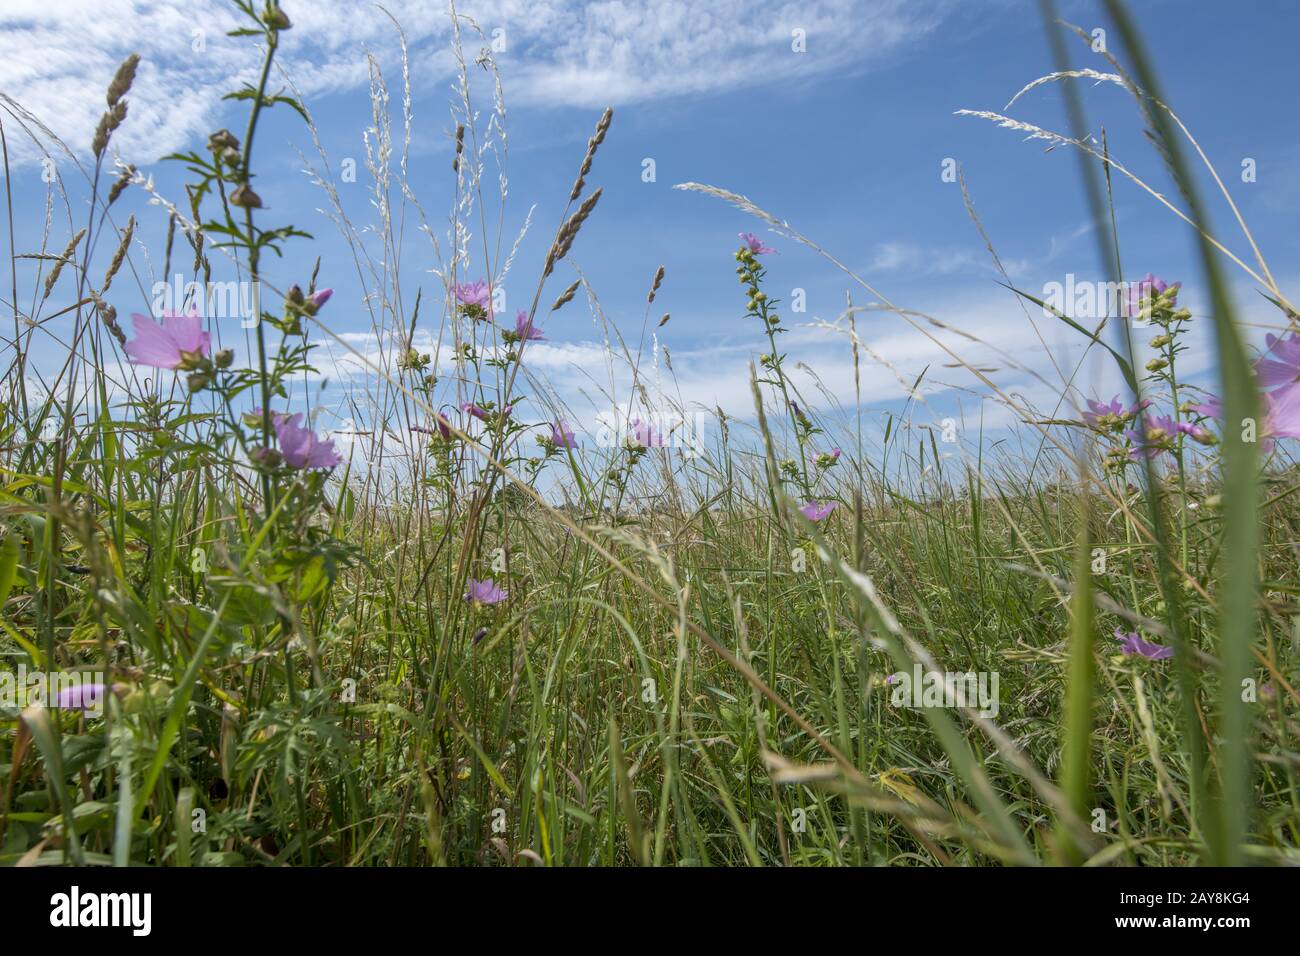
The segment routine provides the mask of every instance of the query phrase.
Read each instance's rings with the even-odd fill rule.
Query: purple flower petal
[[[508,591],[504,590],[497,586],[492,578],[477,580],[471,578],[467,580],[468,592],[463,596],[465,600],[484,605],[494,605],[503,601],[508,597]]]
[[[135,364],[165,369],[177,369],[186,363],[188,357],[206,357],[210,352],[210,333],[203,330],[201,318],[194,312],[183,314],[165,312],[161,326],[148,316],[136,313],[131,314],[135,338],[126,343],[125,350],[130,360]]]
[[[650,423],[644,423],[638,418],[632,418],[628,423],[631,429],[630,439],[633,443],[643,448],[658,447],[663,447],[667,446],[667,440],[654,429]]]
[[[521,341],[533,341],[544,340],[544,336],[540,330],[534,327],[526,311],[520,310],[516,316],[515,330],[517,335]]]
[[[821,502],[810,501],[801,506],[798,510],[808,519],[815,523],[820,522],[830,515],[835,508],[837,503],[833,501]]]
[[[559,448],[574,448],[578,447],[574,432],[568,430],[564,421],[560,420],[551,426],[551,440],[554,445]]]
[[[1300,438],[1300,382],[1283,387],[1262,396],[1265,413],[1265,426],[1263,430],[1267,438]]]
[[[476,306],[482,309],[490,318],[493,314],[489,284],[484,280],[477,280],[473,283],[456,285],[453,290],[455,297],[464,305]]]
[[[1121,652],[1126,656],[1140,656],[1155,660],[1162,660],[1172,657],[1174,648],[1145,641],[1135,632],[1123,632],[1121,628],[1117,627],[1114,633],[1115,638],[1121,642]]]
[[[329,469],[341,464],[343,460],[335,448],[332,440],[322,440],[309,429],[301,426],[302,414],[298,413],[291,416],[280,414],[273,416],[276,435],[284,460],[292,467],[300,469]]]
[[[61,689],[56,696],[55,703],[57,707],[64,709],[87,711],[101,709],[108,689],[104,683],[82,683]]]

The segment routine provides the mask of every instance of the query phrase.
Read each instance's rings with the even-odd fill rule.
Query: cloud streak
[[[503,72],[511,102],[551,107],[616,105],[659,97],[702,94],[807,80],[838,71],[867,69],[886,62],[935,29],[950,6],[946,0],[879,0],[868,5],[851,0],[814,0],[801,4],[762,4],[725,0],[703,8],[676,0],[532,3],[527,0],[484,0],[457,6],[459,13],[477,23],[484,37],[467,24],[461,29],[466,58],[472,60],[486,46]],[[129,162],[149,163],[206,135],[219,121],[222,93],[255,79],[258,55],[246,39],[225,36],[242,21],[232,6],[207,0],[60,0],[7,0],[0,16],[0,89],[33,113],[75,150],[85,151],[104,105],[104,91],[118,64],[131,51],[143,56],[126,121],[113,144]],[[295,24],[283,37],[281,63],[309,98],[361,88],[368,82],[367,52],[392,76],[398,68],[397,32],[377,7],[360,7],[351,0],[315,0],[285,6]],[[447,5],[439,0],[390,0],[384,5],[401,25],[410,48],[414,84],[431,89],[453,73]],[[30,141],[11,144],[18,160],[31,161],[40,155]],[[802,37],[804,53],[792,49]]]

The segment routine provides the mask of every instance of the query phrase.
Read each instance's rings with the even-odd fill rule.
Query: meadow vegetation
[[[790,223],[717,186],[682,186],[755,217],[734,246],[736,313],[754,341],[750,416],[698,415],[646,381],[648,334],[666,326],[673,277],[649,262],[642,328],[614,325],[577,266],[586,221],[600,214],[600,148],[618,122],[605,110],[569,183],[536,219],[557,223],[543,263],[517,260],[518,237],[501,231],[507,148],[503,83],[470,20],[455,15],[454,164],[420,191],[446,200],[446,227],[434,224],[406,171],[412,121],[409,66],[392,116],[386,79],[372,62],[375,114],[365,142],[373,223],[350,218],[324,151],[306,160],[354,261],[318,262],[309,236],[257,192],[258,129],[269,111],[312,117],[274,58],[295,10],[237,0],[261,82],[231,93],[246,122],[167,160],[188,170],[187,196],[164,197],[140,171],[111,159],[112,133],[126,121],[134,59],[113,78],[90,158],[69,156],[91,197],[85,222],[40,250],[14,249],[0,431],[0,648],[10,669],[87,674],[85,683],[39,699],[23,690],[0,708],[0,859],[7,865],[885,865],[1293,863],[1299,859],[1295,541],[1300,540],[1299,479],[1286,446],[1300,434],[1298,317],[1241,222],[1254,262],[1238,260],[1205,227],[1200,148],[1167,106],[1124,7],[1107,4],[1129,56],[1074,70],[1075,34],[1053,27],[1059,71],[1032,84],[1060,87],[1077,128],[1053,133],[992,112],[971,114],[1079,153],[1102,258],[1115,283],[1159,265],[1122,262],[1110,215],[1113,190],[1149,190],[1090,135],[1077,83],[1113,82],[1130,92],[1182,195],[1149,199],[1169,206],[1171,235],[1197,234],[1211,314],[1190,314],[1178,283],[1147,274],[1119,314],[1091,328],[1020,289],[1028,318],[1046,309],[1126,381],[1125,397],[1083,395],[1067,368],[1057,408],[1035,409],[997,386],[963,355],[959,318],[918,315],[844,268],[850,303],[834,325],[861,376],[898,375],[909,400],[899,412],[871,413],[797,390],[782,343],[792,325],[772,276],[794,248],[840,263]],[[872,349],[872,323],[884,313],[941,343],[959,369],[1018,419],[1014,442],[949,436],[920,386]],[[529,361],[529,349],[569,312],[585,308],[602,322],[621,413],[612,441],[593,443]],[[204,318],[146,309],[150,269],[115,204],[139,193],[167,224],[162,274],[253,283],[257,321],[222,345]],[[304,397],[325,346],[365,371],[350,436],[318,431]],[[1252,356],[1235,319],[1226,270],[1242,268],[1279,307],[1268,354]],[[933,706],[922,693],[930,675],[996,675],[994,705]],[[1182,381],[1178,361],[1194,323],[1214,326],[1217,383]],[[4,100],[3,131],[64,153],[40,120]],[[368,315],[374,346],[359,347],[330,324],[349,309]],[[38,368],[32,343],[68,321],[61,360]],[[331,296],[330,272],[360,275],[364,301]],[[493,295],[509,274],[530,305],[506,313]],[[278,289],[264,274],[270,256],[299,270],[297,284]],[[1137,362],[1137,338],[1154,338],[1155,359]],[[50,196],[82,215],[60,185]]]

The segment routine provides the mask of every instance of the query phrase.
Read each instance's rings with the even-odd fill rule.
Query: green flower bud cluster
[[[739,264],[736,271],[740,284],[746,287],[747,299],[747,313],[761,320],[774,331],[779,331],[780,317],[770,310],[771,303],[766,293],[761,290],[760,283],[765,273],[756,256],[748,247],[742,247],[734,255]],[[769,361],[764,362],[765,367],[773,368],[780,362],[775,356],[768,356]]]

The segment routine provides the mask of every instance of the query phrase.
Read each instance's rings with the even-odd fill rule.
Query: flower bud
[[[222,349],[215,354],[214,361],[216,368],[221,369],[226,369],[230,367],[233,361],[233,350],[229,349]]]
[[[182,350],[179,352],[181,361],[176,367],[180,370],[185,371],[207,371],[210,367],[208,361],[202,352],[190,352]]]
[[[254,465],[260,468],[271,469],[278,467],[282,461],[282,456],[279,450],[258,446],[250,450],[249,455]]]
[[[262,202],[259,196],[246,184],[242,184],[231,193],[229,200],[232,205],[243,208],[262,208]]]
[[[229,130],[222,128],[211,134],[208,141],[208,148],[214,152],[218,152],[230,149],[238,150],[240,145],[238,140]]]
[[[275,0],[268,0],[266,7],[263,12],[261,19],[268,27],[274,30],[289,30],[292,25],[290,20]]]

